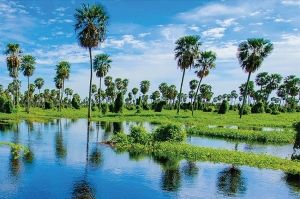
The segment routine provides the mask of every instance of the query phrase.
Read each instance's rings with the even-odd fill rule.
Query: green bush
[[[261,102],[257,102],[251,109],[251,113],[264,113],[265,111],[264,107],[264,103],[260,101]]]
[[[108,105],[109,111],[110,112],[114,112],[114,104],[112,103]]]
[[[114,110],[115,113],[122,113],[123,111],[123,106],[124,102],[123,98],[123,94],[121,92],[119,93],[118,93],[115,101]]]
[[[221,105],[220,106],[218,113],[219,114],[224,114],[228,111],[229,107],[229,105],[227,101],[228,100],[223,100]]]
[[[106,115],[104,114],[106,114],[108,110],[108,106],[107,103],[103,103],[102,105],[101,103],[101,110],[102,114]]]
[[[144,127],[140,126],[132,126],[130,132],[129,138],[131,139],[133,143],[145,144],[149,144],[151,141],[151,134],[147,133],[146,129]]]
[[[141,107],[138,105],[136,105],[136,111],[137,115],[139,113],[141,113]]]
[[[271,108],[266,108],[266,113],[272,113],[273,112]]]
[[[12,113],[13,111],[13,105],[11,101],[9,100],[8,100],[4,102],[3,107],[3,112],[6,113]]]
[[[53,106],[52,102],[48,101],[45,101],[44,105],[45,109],[52,109],[53,107]]]
[[[185,140],[186,136],[186,132],[179,126],[173,124],[169,124],[167,125],[163,125],[157,128],[155,132],[153,133],[153,137],[154,141],[166,141],[177,142],[181,142]]]
[[[213,106],[206,106],[203,108],[203,112],[213,112],[215,110]]]
[[[157,112],[161,112],[164,106],[167,104],[166,101],[160,101],[154,104],[154,111]]]
[[[245,115],[247,115],[251,113],[251,107],[248,105],[244,105],[243,112],[242,114]],[[239,112],[241,112],[241,107],[240,110]]]
[[[71,102],[73,108],[78,109],[80,109],[80,96],[78,94],[74,94]]]
[[[111,140],[113,143],[124,144],[128,144],[132,143],[128,136],[123,132],[117,132],[117,133],[113,135]]]

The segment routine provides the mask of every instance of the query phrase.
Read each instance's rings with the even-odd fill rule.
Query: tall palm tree
[[[55,85],[57,89],[59,89],[58,93],[56,94],[60,95],[60,93],[63,93],[61,91],[63,87],[63,80],[60,76],[56,75],[54,78]],[[59,100],[59,110],[61,110],[61,99],[60,101],[61,97]],[[55,89],[52,93],[52,98],[54,98],[56,93],[55,94]]]
[[[192,108],[192,116],[194,112],[195,101],[196,102],[198,94],[201,84],[203,78],[207,76],[208,76],[210,69],[216,68],[215,67],[216,55],[214,52],[210,51],[205,51],[200,53],[200,58],[198,59],[197,60],[195,65],[193,66],[197,69],[199,69],[196,72],[197,75],[200,79],[198,83],[197,89],[195,94],[193,103]]]
[[[178,106],[177,109],[177,114],[179,114],[182,92],[182,88],[185,74],[185,70],[192,67],[193,66],[195,61],[199,56],[200,49],[199,48],[201,44],[199,40],[200,40],[200,36],[185,36],[175,41],[176,46],[174,50],[175,54],[175,59],[177,60],[177,64],[179,68],[183,71],[180,89]]]
[[[21,70],[23,71],[23,75],[27,77],[28,86],[27,95],[27,110],[26,108],[27,113],[29,113],[30,103],[30,83],[29,79],[31,75],[32,76],[35,69],[35,63],[36,65],[35,57],[34,57],[30,55],[24,55],[21,60]]]
[[[20,44],[13,43],[9,43],[6,48],[5,53],[7,57],[6,59],[7,63],[7,67],[9,72],[9,75],[15,80],[13,81],[18,81],[19,68],[21,63],[21,55],[22,51],[19,45]],[[18,89],[14,92],[15,94],[14,99],[15,97],[15,107],[19,106],[18,105],[19,99],[18,92],[19,94],[19,88],[16,88]]]
[[[99,77],[100,81],[99,82],[99,92],[101,95],[101,82],[102,78],[106,76],[108,72],[111,67],[110,64],[112,61],[109,56],[110,55],[104,54],[100,54],[96,55],[93,61],[93,63],[94,71],[96,72],[96,76]],[[99,110],[101,110],[101,96],[99,96]]]
[[[59,62],[56,66],[56,75],[60,80],[61,78],[62,84],[60,99],[60,112],[61,110],[61,106],[64,92],[64,88],[65,80],[69,79],[70,74],[70,70],[71,66],[69,62],[65,61],[63,61]]]
[[[243,70],[248,73],[248,76],[245,91],[243,98],[242,106],[240,112],[240,118],[242,117],[243,113],[244,105],[246,101],[246,98],[248,90],[248,86],[251,74],[252,73],[259,69],[259,68],[266,57],[272,52],[273,48],[273,44],[268,40],[266,40],[262,38],[252,38],[239,44],[237,56]]]
[[[92,48],[98,47],[99,43],[104,42],[105,39],[108,16],[105,11],[102,5],[99,4],[90,6],[83,4],[80,9],[76,9],[75,18],[76,19],[75,30],[78,34],[77,37],[79,41],[79,45],[89,50],[90,64],[90,76],[89,91],[88,114],[89,121],[91,117],[91,94],[93,66],[92,65]]]

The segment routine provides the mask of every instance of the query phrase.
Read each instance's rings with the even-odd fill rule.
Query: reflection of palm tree
[[[61,123],[61,119],[59,119],[58,122],[58,130],[55,136],[55,141],[56,157],[59,159],[65,159],[65,158],[67,154],[67,150],[64,144],[62,129]]]
[[[242,194],[246,191],[246,187],[244,179],[240,170],[240,169],[237,168],[233,166],[229,167],[231,168],[226,168],[222,171],[219,174],[219,176],[217,180],[217,188],[219,192],[225,196],[236,196],[236,194]]]
[[[95,146],[91,153],[89,157],[89,162],[92,167],[99,167],[103,161],[103,156],[100,150],[98,148],[96,144]]]
[[[15,156],[11,153],[9,165],[10,171],[13,176],[17,177],[19,175],[21,168],[21,163],[19,158],[15,158]]]
[[[112,123],[113,125],[113,132],[115,133],[123,131],[122,130],[122,122],[114,122]]]
[[[26,163],[32,163],[34,159],[34,154],[31,147],[31,132],[34,128],[33,127],[33,123],[28,121],[26,121],[28,134],[28,143],[27,148],[28,146],[28,152],[24,154],[24,159]]]
[[[92,199],[96,198],[96,195],[95,190],[92,186],[88,181],[87,177],[88,173],[88,166],[87,168],[89,161],[89,145],[90,127],[90,122],[88,122],[87,133],[86,153],[86,161],[84,173],[82,180],[76,181],[73,186],[72,198],[77,199]],[[95,160],[91,160],[94,158],[92,154],[90,160],[93,161]],[[98,156],[97,154],[96,156]]]

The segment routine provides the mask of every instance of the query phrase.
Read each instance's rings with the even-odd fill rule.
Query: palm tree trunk
[[[196,94],[195,92],[194,100],[192,104],[192,115],[193,117],[195,103],[197,98],[198,93],[200,88],[203,77],[201,77],[197,87]]]
[[[89,90],[89,94],[88,109],[88,119],[90,122],[91,116],[91,97],[92,81],[92,53],[91,48],[89,48],[90,64],[90,77]]]
[[[28,86],[27,95],[27,113],[29,113],[29,108],[30,104],[29,95],[30,97],[29,92],[29,88],[30,90],[29,85],[29,75],[27,78],[28,82]]]
[[[245,91],[244,93],[242,106],[240,112],[240,118],[242,118],[244,107],[244,106],[246,102],[246,98],[248,90],[248,86],[251,74],[251,72],[249,72],[247,81]]]
[[[99,89],[99,110],[101,113],[101,77],[100,75]]]
[[[178,105],[177,110],[177,114],[179,114],[181,101],[182,89],[184,79],[185,73],[185,69],[184,67],[183,71],[181,83],[179,97]]]
[[[62,111],[62,102],[64,91],[64,80],[63,80],[61,93],[60,100],[60,111]]]

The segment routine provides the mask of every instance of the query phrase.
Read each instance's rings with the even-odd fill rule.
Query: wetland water
[[[10,150],[6,147],[0,147],[0,198],[44,198],[167,198],[300,198],[300,179],[298,175],[292,175],[279,171],[252,168],[244,166],[236,166],[225,164],[215,164],[207,162],[196,162],[178,161],[154,157],[141,157],[134,154],[116,152],[109,147],[96,143],[100,141],[109,139],[113,132],[122,130],[128,132],[130,125],[135,124],[131,122],[115,123],[93,122],[88,135],[86,120],[76,120],[63,119],[45,123],[38,123],[22,122],[18,124],[0,124],[0,141],[10,141],[23,144],[31,148],[32,154],[31,158],[15,160],[10,157]],[[293,152],[293,145],[280,146],[272,145],[249,145],[239,142],[236,148],[236,143],[224,140],[196,137],[188,137],[186,142],[196,145],[266,153],[287,157]],[[142,123],[149,131],[156,126],[149,123]]]

